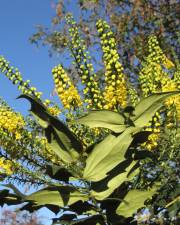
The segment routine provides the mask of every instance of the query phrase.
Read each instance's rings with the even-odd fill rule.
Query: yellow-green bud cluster
[[[165,54],[163,52],[159,45],[157,38],[155,35],[153,35],[149,37],[148,42],[148,47],[149,55],[148,57],[152,59],[150,60],[159,64],[162,64],[166,69],[170,69],[174,67],[175,66],[173,62],[167,58]]]
[[[52,72],[54,80],[57,93],[65,109],[73,109],[82,105],[81,97],[80,96],[77,89],[75,88],[67,74],[61,65],[59,65],[54,68],[53,68]]]
[[[33,95],[38,98],[40,98],[42,94],[41,92],[37,92],[35,87],[31,87],[29,83],[30,83],[30,80],[24,81],[23,82],[22,76],[18,69],[11,66],[10,67],[10,63],[6,61],[6,59],[2,56],[0,56],[0,72],[2,72],[8,79],[12,81],[12,83],[18,85],[18,89],[24,94],[28,94]]]
[[[96,74],[94,73],[94,69],[92,64],[91,62],[91,58],[88,51],[87,50],[83,40],[81,39],[76,22],[74,20],[71,14],[68,14],[66,17],[67,24],[69,25],[70,44],[69,45],[70,50],[75,60],[74,63],[82,81],[82,82],[85,86],[84,90],[83,91],[85,98],[85,102],[87,103],[87,107],[90,108],[102,108],[102,97],[100,93],[100,90],[98,86],[98,82],[96,80]]]
[[[133,87],[129,85],[128,94],[130,99],[129,100],[130,104],[134,107],[136,106],[139,100],[138,94],[136,89]]]
[[[123,108],[126,106],[127,102],[127,91],[125,79],[125,75],[123,73],[123,68],[120,62],[119,61],[119,56],[117,50],[115,39],[109,25],[104,21],[102,20],[98,20],[96,24],[97,30],[99,34],[100,40],[101,38],[101,43],[103,54],[103,59],[105,66],[106,71],[105,74],[105,79],[106,85],[104,93],[104,102],[105,100],[104,108],[107,109],[115,109],[119,105]]]
[[[163,86],[163,82],[166,82],[166,79],[168,79],[168,73],[166,72],[165,71],[163,67],[167,68],[165,69],[170,69],[174,67],[174,65],[165,55],[160,47],[156,36],[151,36],[148,41],[148,53],[149,53],[145,60],[145,62],[141,65],[143,66],[141,72],[140,70],[139,79],[141,85],[141,89],[145,97],[153,93],[161,91]]]
[[[180,89],[180,75],[178,67],[173,76],[169,75],[168,70],[174,67],[174,65],[165,55],[161,49],[158,42],[156,37],[155,36],[151,36],[148,41],[148,47],[149,55],[146,57],[145,62],[141,71],[140,70],[139,79],[141,85],[141,89],[143,93],[144,96],[147,96],[153,93],[158,92],[163,92],[174,91]],[[180,121],[180,99],[179,95],[174,97],[168,98],[165,102],[166,109],[168,110],[166,119],[166,123],[168,127],[174,126],[173,125],[173,116],[172,116],[174,109],[175,108],[171,106],[175,106],[176,112],[177,121]],[[163,67],[165,67],[167,71],[165,71]]]

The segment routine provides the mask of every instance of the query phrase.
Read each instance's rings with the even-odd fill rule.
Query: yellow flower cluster
[[[23,80],[21,74],[18,69],[11,66],[10,65],[3,56],[0,56],[0,72],[4,73],[7,78],[12,81],[13,84],[17,84],[18,85],[18,89],[22,91],[23,94],[28,94],[33,95],[38,98],[40,98],[42,94],[41,92],[37,92],[35,87],[31,87],[29,83],[30,83],[30,80],[24,81]]]
[[[82,102],[79,94],[77,90],[72,83],[70,79],[61,65],[59,65],[52,69],[52,71],[54,80],[57,93],[65,109],[73,109],[82,105]]]
[[[4,173],[9,176],[10,175],[13,173],[12,166],[12,162],[9,160],[7,160],[3,157],[1,157],[0,160],[0,174]]]
[[[148,51],[149,53],[145,60],[145,63],[144,63],[139,75],[139,79],[141,86],[142,91],[144,96],[146,97],[151,94],[156,92],[160,92],[162,90],[163,84],[168,77],[168,75],[163,68],[163,65],[166,69],[170,69],[174,67],[174,65],[165,55],[160,47],[156,36],[151,36],[148,41]]]
[[[156,36],[151,36],[148,41],[148,51],[149,53],[144,62],[142,70],[140,71],[139,78],[140,83],[143,96],[147,97],[148,96],[153,93],[158,92],[165,92],[177,90],[177,83],[175,81],[175,76],[174,79],[170,78],[169,73],[168,75],[168,70],[176,66],[165,56],[165,55],[160,47],[158,42]],[[151,150],[156,147],[158,139],[158,131],[155,131],[153,127],[154,125],[156,130],[158,130],[158,126],[155,126],[160,123],[157,121],[160,121],[160,115],[157,119],[156,117],[157,122],[148,125],[152,127],[151,128],[147,128],[147,131],[149,129],[154,132],[153,134],[149,136],[149,140],[146,144],[147,149]],[[165,103],[166,106],[170,111],[174,103],[176,106],[177,115],[178,119],[180,116],[179,109],[180,103],[179,96],[175,96],[177,97],[172,97],[168,99]],[[169,111],[168,115],[172,114]],[[169,120],[170,122],[170,118],[166,118]]]
[[[118,105],[122,107],[123,109],[127,104],[127,91],[125,79],[125,75],[123,73],[123,68],[120,62],[119,61],[119,56],[117,50],[115,39],[109,25],[104,21],[102,20],[98,20],[96,24],[97,29],[101,40],[101,44],[103,53],[103,59],[105,66],[105,79],[106,85],[104,93],[104,103],[105,101],[104,108],[107,109],[116,109]]]
[[[16,113],[4,106],[1,106],[0,109],[0,129],[3,130],[4,130],[13,135],[15,138],[17,140],[21,138],[21,129],[25,126],[25,122],[23,118],[20,114]]]
[[[69,48],[75,60],[73,63],[77,66],[76,67],[77,71],[85,87],[83,91],[85,97],[85,101],[87,104],[87,108],[102,108],[102,95],[101,95],[97,80],[97,76],[94,72],[94,70],[93,66],[91,62],[91,58],[88,51],[87,52],[86,47],[83,40],[81,39],[76,22],[74,20],[71,14],[68,14],[66,17],[67,24],[70,26],[69,31],[70,39]]]
[[[176,116],[178,121],[180,121],[180,96],[179,95],[172,97],[168,98],[165,102],[165,106],[168,108],[168,112],[169,110],[167,117],[168,115],[168,119],[170,122],[172,115],[171,116],[173,108],[172,106],[174,105],[176,110]],[[175,81],[169,78],[168,77],[165,81],[165,78],[163,83],[162,90],[164,92],[165,92],[178,90],[177,83],[175,83]]]

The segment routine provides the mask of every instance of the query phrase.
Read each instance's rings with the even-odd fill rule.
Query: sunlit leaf
[[[153,94],[141,100],[135,108],[134,113],[133,111],[134,116],[132,118],[134,122],[135,126],[142,127],[146,125],[151,120],[155,113],[157,111],[162,107],[164,102],[167,98],[175,95],[180,94],[180,91],[172,91],[174,92],[169,92],[159,93]]]
[[[123,133],[116,137],[112,135],[108,135],[104,140],[95,146],[93,150],[90,154],[86,161],[86,166],[84,172],[84,178],[90,181],[98,181],[106,177],[108,172],[114,168],[116,166],[122,161],[125,159],[124,156],[127,150],[133,139],[133,134],[141,130],[139,129],[141,128],[129,127]]]
[[[88,114],[88,115],[82,117],[77,120],[76,122],[89,126],[90,128],[99,127],[106,128],[111,130],[115,132],[115,133],[119,133],[123,132],[126,128],[125,124],[125,120],[123,116],[116,112],[111,111],[107,110],[101,110],[97,111],[97,110],[95,111],[90,111]]]
[[[133,213],[135,213],[138,209],[143,207],[144,205],[145,200],[152,197],[155,193],[157,189],[157,187],[154,187],[149,190],[144,191],[140,190],[130,190],[125,197],[123,202],[121,202],[121,203],[117,209],[116,212],[118,215],[121,215],[125,217],[131,217]]]
[[[91,191],[91,194],[98,200],[103,200],[107,198],[111,193],[123,183],[126,181],[132,180],[131,179],[132,177],[127,175],[129,174],[129,173],[136,163],[136,161],[134,161],[126,170],[125,172],[121,173],[118,175],[110,179],[110,180],[107,185],[108,189],[102,192]],[[135,172],[132,174],[135,175]],[[136,174],[138,172],[137,170]]]
[[[88,196],[84,194],[81,193],[73,188],[66,186],[68,187],[60,186],[56,186],[52,187],[48,187],[33,193],[34,194],[29,195],[24,199],[32,201],[36,204],[34,205],[43,205],[47,204],[56,205],[60,207],[64,207],[65,206],[70,205],[80,200],[84,201],[88,200]]]

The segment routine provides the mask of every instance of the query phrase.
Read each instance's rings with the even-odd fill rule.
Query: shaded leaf
[[[58,180],[67,182],[69,181],[69,177],[73,176],[72,175],[71,173],[67,171],[68,170],[59,166],[53,165],[47,165],[46,170],[45,174],[46,173],[47,174],[52,178]]]
[[[81,214],[87,211],[89,211],[95,208],[94,207],[92,204],[91,204],[87,202],[79,201],[77,202],[76,202],[68,207],[70,208],[70,209],[80,215]]]
[[[70,152],[66,150],[61,139],[59,138],[57,134],[51,126],[47,127],[49,128],[46,128],[46,134],[48,129],[49,130],[48,139],[48,143],[46,144],[59,158],[68,163],[71,163],[73,160],[72,156],[68,153]]]
[[[147,150],[143,150],[141,151],[136,151],[134,155],[134,159],[136,160],[148,158],[154,158],[155,160],[155,155],[153,154],[154,153]]]
[[[22,199],[21,196],[19,196],[15,194],[10,193],[9,190],[5,189],[6,190],[1,190],[0,193],[0,206],[3,206],[4,204],[11,205],[15,205],[20,204],[22,203]]]
[[[132,146],[141,144],[148,140],[149,135],[153,133],[150,131],[142,131],[137,133],[135,134],[134,134],[133,138],[134,138],[131,145],[132,145]]]

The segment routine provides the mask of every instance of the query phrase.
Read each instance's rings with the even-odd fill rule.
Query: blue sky
[[[51,26],[51,19],[54,14],[54,10],[51,6],[52,1],[48,0],[15,0],[11,1],[5,0],[0,0],[0,55],[3,55],[11,64],[19,69],[23,76],[24,80],[30,79],[33,86],[37,87],[38,91],[43,91],[43,98],[50,98],[51,93],[53,89],[53,82],[51,74],[51,70],[58,62],[58,58],[50,58],[48,54],[48,49],[44,47],[38,49],[33,45],[30,44],[28,40],[31,35],[35,32],[35,26],[38,24],[42,24],[49,27]],[[29,107],[28,101],[18,100],[14,100],[20,93],[15,85],[12,85],[11,83],[4,75],[0,74],[0,96],[11,106],[16,110],[26,114]],[[44,224],[51,224],[47,218],[54,216],[45,210],[41,210],[40,214],[42,218]]]
[[[3,55],[12,65],[16,67],[20,70],[22,74],[24,79],[30,79],[33,86],[37,87],[38,90],[44,93],[43,98],[49,98],[53,88],[53,82],[51,72],[52,67],[58,63],[58,58],[50,58],[48,55],[48,51],[46,47],[36,48],[36,46],[30,44],[28,38],[36,31],[34,27],[38,24],[42,24],[49,27],[51,26],[51,19],[54,14],[54,10],[51,6],[51,0],[29,0],[31,1],[17,0],[10,1],[4,0],[0,0],[0,55]],[[10,81],[3,76],[5,75],[0,74],[0,95],[15,109],[24,113],[29,106],[26,101],[20,100],[14,100],[20,94],[16,86],[12,85]]]

